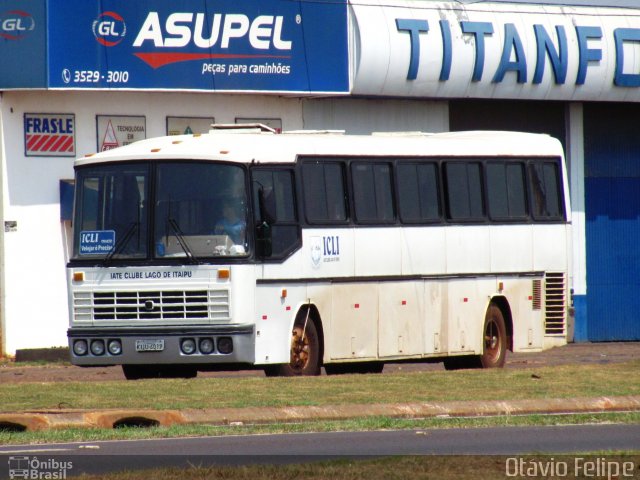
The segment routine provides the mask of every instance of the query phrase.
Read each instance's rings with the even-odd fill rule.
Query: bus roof
[[[369,135],[348,135],[335,131],[294,131],[277,134],[253,128],[239,130],[212,130],[206,134],[185,135],[150,138],[111,150],[85,156],[76,160],[76,166],[95,163],[135,160],[172,160],[181,159],[214,160],[244,163],[293,163],[298,156],[361,156],[374,157],[378,156],[417,157],[494,156],[535,157],[562,156],[562,146],[558,140],[547,135],[504,131],[472,131],[439,133],[433,134],[421,132],[388,132]]]

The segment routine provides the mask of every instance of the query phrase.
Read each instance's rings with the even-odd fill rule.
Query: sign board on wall
[[[46,37],[47,33],[46,14],[46,3],[41,0],[0,0],[0,58],[2,63],[0,69],[0,89],[29,88],[45,88],[47,83],[46,72]]]
[[[351,53],[359,61],[351,93],[363,95],[445,98],[502,98],[555,100],[640,101],[640,9],[618,8],[599,8],[526,4],[475,3],[418,1],[407,2],[392,0],[383,3],[355,0],[351,2],[358,40],[354,42],[358,51]]]
[[[207,133],[210,129],[212,124],[215,123],[215,119],[212,117],[167,117],[166,124],[167,135],[179,135],[186,134]]]
[[[348,93],[349,88],[347,25],[347,0],[318,0],[314,1],[264,0],[257,2],[239,2],[235,0],[158,0],[150,1],[109,0],[94,2],[71,0],[56,0],[55,7],[48,10],[49,72],[48,85],[53,88],[76,89],[151,89],[225,91],[312,92]]]
[[[146,138],[146,116],[118,116],[96,115],[98,151],[105,151],[129,144]]]
[[[75,156],[75,114],[24,113],[24,134],[25,156],[71,157]]]

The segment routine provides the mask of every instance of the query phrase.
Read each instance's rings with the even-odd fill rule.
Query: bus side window
[[[308,222],[317,224],[338,223],[345,223],[347,219],[345,196],[344,170],[342,164],[337,162],[307,162],[302,164],[303,192],[306,218]]]
[[[559,220],[564,218],[564,213],[562,205],[562,197],[560,193],[560,186],[558,170],[558,165],[554,162],[532,162],[529,166],[529,183],[531,195],[532,209],[532,214],[534,219],[543,221],[548,220]]]
[[[433,163],[409,163],[399,162],[397,166],[398,198],[399,202],[398,206],[400,217],[403,223],[431,223],[439,221],[440,214],[437,165]]]
[[[502,220],[506,221],[527,220],[526,190],[525,186],[524,165],[519,162],[488,162],[486,166],[487,184],[487,194],[489,215],[492,220]]]
[[[353,184],[353,198],[356,221],[360,223],[392,223],[395,219],[391,172],[391,165],[387,163],[371,163],[355,162],[350,165]]]
[[[484,209],[482,189],[482,179],[481,164],[478,162],[447,162],[445,166],[447,213],[449,219],[456,221],[480,221],[484,220]]]
[[[280,258],[291,252],[300,242],[298,222],[295,205],[293,174],[290,169],[269,169],[257,168],[252,171],[252,182],[254,209],[254,222],[257,226],[261,221],[260,217],[259,194],[260,188],[272,190],[274,199],[276,219],[271,226],[271,257]]]

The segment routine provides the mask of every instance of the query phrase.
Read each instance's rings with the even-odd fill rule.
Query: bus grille
[[[166,320],[229,320],[229,290],[170,290],[168,291],[144,291],[74,292],[74,316],[76,321]]]
[[[542,296],[542,288],[541,286],[542,282],[539,278],[532,281],[532,310],[541,310]]]
[[[566,293],[565,274],[561,272],[560,273],[552,272],[547,272],[545,276],[545,334],[550,335],[564,335],[565,331],[566,317],[567,308],[566,307]]]

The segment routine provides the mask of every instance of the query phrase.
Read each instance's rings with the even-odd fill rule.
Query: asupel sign
[[[347,39],[347,8],[345,3],[321,0],[313,2],[282,0],[263,0],[259,2],[238,2],[234,0],[200,0],[139,2],[111,1],[97,15],[94,2],[78,2],[74,0],[56,0],[69,6],[52,9],[49,22],[51,55],[49,73],[51,86],[65,88],[105,88],[296,92],[347,92],[349,87]],[[73,20],[63,11],[74,10]],[[66,34],[73,31],[75,36]]]
[[[354,9],[361,37],[360,65],[354,83],[353,93],[416,96],[459,96],[604,99],[630,99],[629,94],[638,95],[636,88],[640,86],[640,61],[637,54],[640,50],[640,18],[628,15],[628,10],[600,9],[597,16],[593,9],[564,8],[482,4],[467,7],[439,4],[438,9],[426,2],[415,2],[415,8],[374,9],[364,5],[355,5]],[[389,31],[389,35],[380,35],[383,28]],[[385,67],[385,75],[381,75],[381,67]]]
[[[283,16],[261,15],[252,20],[244,14],[229,14],[223,15],[218,13],[213,15],[212,27],[207,35],[203,32],[204,26],[209,20],[204,13],[173,13],[167,17],[165,25],[166,37],[163,32],[158,12],[150,12],[140,30],[133,44],[136,48],[142,46],[145,41],[151,41],[155,47],[173,47],[178,48],[187,46],[191,41],[199,48],[210,48],[216,45],[220,39],[220,48],[229,48],[230,39],[248,37],[250,45],[256,49],[267,50],[272,46],[279,50],[291,50],[291,41],[282,39]]]
[[[143,47],[150,45],[156,48],[182,48],[191,45],[201,49],[219,48],[229,51],[232,41],[248,41],[251,48],[260,51],[273,49],[289,52],[292,48],[292,42],[282,38],[284,16],[262,15],[252,19],[243,14],[213,14],[210,29],[208,25],[209,20],[204,13],[174,13],[168,16],[163,29],[158,12],[150,12],[133,43],[133,47]],[[205,59],[224,58],[226,54],[190,53],[175,53],[165,54],[160,52],[148,53],[137,52],[133,54],[155,68],[171,63],[196,59]],[[209,32],[205,33],[205,24]]]

